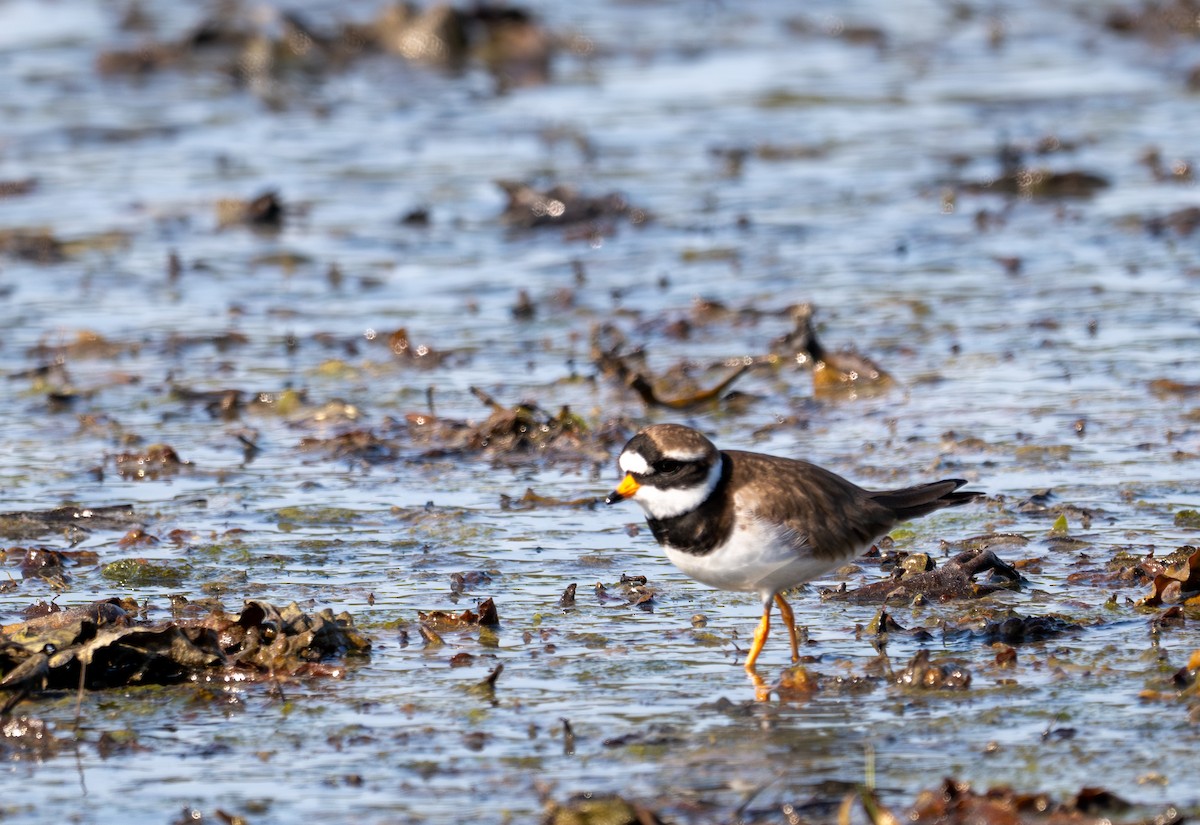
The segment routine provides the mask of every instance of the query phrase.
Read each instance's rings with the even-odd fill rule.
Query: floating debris
[[[387,3],[374,20],[348,22],[321,30],[294,12],[280,12],[270,16],[235,14],[206,19],[177,40],[144,43],[137,48],[105,50],[96,59],[97,72],[106,75],[142,75],[166,70],[206,68],[234,78],[255,91],[271,91],[274,82],[291,76],[310,82],[330,73],[342,71],[364,56],[385,54],[458,72],[470,61],[477,61],[493,74],[499,91],[547,82],[557,40],[539,24],[532,14],[520,8],[482,3],[461,9],[439,2],[421,10],[408,3]]]
[[[31,193],[36,190],[38,183],[38,179],[34,177],[17,179],[6,179],[0,180],[0,199],[23,196]]]
[[[282,227],[286,210],[277,193],[273,191],[267,191],[249,200],[231,199],[220,199],[216,205],[217,222],[219,227],[224,228],[237,225],[242,225],[257,229],[276,230]]]
[[[897,382],[869,358],[852,350],[829,352],[818,340],[813,320],[815,309],[811,304],[802,304],[792,309],[793,330],[774,343],[773,351],[794,359],[797,363],[811,367],[814,393],[818,398],[840,398],[851,399],[866,395],[876,395],[892,389]]]
[[[606,228],[618,218],[627,218],[633,225],[647,221],[646,213],[631,206],[622,195],[615,193],[599,196],[584,196],[569,186],[557,185],[541,191],[524,182],[502,180],[495,183],[506,193],[508,199],[500,220],[506,225],[518,229],[533,229],[588,224]]]
[[[1023,534],[1011,533],[999,533],[993,532],[953,541],[941,540],[939,544],[942,550],[948,552],[959,552],[967,550],[984,550],[999,547],[1023,547],[1029,544],[1031,539]]]
[[[320,451],[335,459],[352,459],[369,465],[395,461],[399,456],[399,443],[393,439],[385,438],[365,429],[356,429],[327,438],[309,437],[302,438],[298,447],[302,451]]]
[[[190,466],[190,462],[181,459],[176,451],[171,446],[164,444],[154,444],[149,446],[142,452],[117,454],[113,459],[118,473],[123,479],[140,481],[145,480],[153,480],[173,475]]]
[[[27,350],[29,356],[40,359],[69,360],[81,359],[112,360],[127,354],[137,354],[141,348],[141,342],[130,342],[114,341],[91,329],[78,329],[69,338],[60,333],[53,339],[43,341]]]
[[[417,344],[412,341],[407,328],[402,327],[386,336],[375,334],[374,339],[385,342],[397,362],[424,367],[434,367],[442,365],[453,353],[441,352],[435,350],[427,344]]]
[[[570,460],[607,461],[609,453],[628,433],[627,427],[618,421],[594,430],[568,407],[564,405],[557,414],[547,412],[534,403],[526,403],[511,407],[504,406],[480,388],[472,387],[471,392],[492,411],[489,418],[478,424],[421,415],[408,417],[410,435],[429,440],[431,448],[427,454],[435,456],[467,452],[483,452],[499,458],[514,459],[534,454]]]
[[[1200,550],[1195,550],[1183,564],[1165,570],[1154,577],[1151,593],[1137,603],[1151,607],[1177,603],[1192,606],[1200,604]]]
[[[205,391],[199,391],[174,385],[171,390],[172,396],[185,403],[202,405],[213,418],[225,420],[236,420],[245,406],[246,393],[236,389],[229,389]]]
[[[6,680],[35,657],[45,655],[45,688],[50,690],[103,689],[135,684],[173,684],[185,681],[260,681],[292,676],[341,676],[342,669],[320,665],[321,659],[366,654],[371,643],[355,629],[348,613],[335,616],[329,610],[307,615],[295,604],[279,609],[264,601],[247,601],[241,613],[232,616],[218,610],[203,618],[152,622],[136,620],[134,603],[112,599],[0,628],[0,671]]]
[[[160,543],[160,539],[153,535],[145,532],[141,527],[130,529],[117,543],[117,546],[123,549],[142,546],[153,546]]]
[[[476,626],[494,626],[499,624],[498,614],[493,598],[488,598],[478,605],[478,612],[467,609],[457,614],[438,611],[419,612],[418,617],[422,627],[431,629],[436,632],[442,632]]]
[[[657,594],[657,590],[647,585],[648,580],[646,576],[623,574],[615,586],[630,605],[638,607],[643,610],[652,611],[654,606],[654,600]],[[607,594],[607,590],[598,582],[597,587],[597,595]]]
[[[947,778],[938,789],[920,793],[906,817],[893,820],[925,825],[964,825],[977,822],[1008,823],[1015,825],[1102,825],[1113,822],[1112,814],[1126,811],[1131,805],[1115,794],[1098,787],[1083,787],[1072,800],[1057,802],[1045,793],[1020,793],[1007,786],[993,787],[982,793],[973,791],[969,783]],[[1145,820],[1170,825],[1184,820],[1172,805],[1162,815]]]
[[[1200,207],[1186,207],[1160,216],[1153,216],[1145,219],[1144,226],[1151,235],[1158,236],[1164,235],[1169,231],[1179,236],[1184,237],[1192,235],[1200,225]],[[1151,382],[1152,388],[1158,381]]]
[[[1083,624],[1059,615],[1022,616],[1012,609],[1006,609],[999,615],[976,615],[963,617],[955,623],[956,629],[943,626],[943,637],[954,638],[961,634],[978,637],[986,644],[1002,643],[1009,646],[1042,641],[1083,630]]]
[[[575,607],[577,584],[573,583],[568,585],[566,589],[557,602],[560,607]]]
[[[65,569],[65,562],[68,558],[66,552],[44,547],[24,548],[21,560],[21,574],[23,579],[40,578],[60,582],[64,582],[67,576]],[[21,548],[10,548],[5,554],[9,555],[21,550]]]
[[[988,181],[963,183],[959,186],[962,191],[972,194],[998,194],[1008,196],[1017,196],[1028,199],[1076,199],[1089,198],[1111,185],[1108,179],[1098,174],[1077,170],[1060,172],[1037,168],[1023,168],[1008,172]]]
[[[49,229],[35,229],[7,228],[0,230],[0,253],[13,258],[43,264],[60,263],[68,258],[65,246]]]
[[[969,550],[955,556],[936,569],[915,574],[908,578],[874,582],[853,590],[827,590],[821,592],[821,598],[858,603],[909,602],[918,597],[933,601],[980,598],[1003,587],[1011,587],[1019,584],[1024,580],[1018,571],[989,550]],[[1001,581],[996,584],[977,584],[972,577],[991,571]]]
[[[603,496],[588,496],[570,499],[565,499],[540,495],[531,488],[527,488],[521,498],[514,498],[506,494],[501,494],[500,506],[502,510],[520,511],[553,507],[592,509],[603,503]]]
[[[0,537],[15,540],[34,538],[66,530],[86,532],[97,529],[125,529],[139,522],[132,504],[117,504],[94,507],[66,506],[47,510],[0,513]]]
[[[634,390],[648,407],[658,407],[675,410],[684,410],[713,405],[722,400],[722,393],[752,368],[754,364],[742,364],[734,368],[721,380],[710,388],[671,398],[664,397],[656,387],[666,381],[650,378],[644,368],[633,367],[633,361],[641,357],[639,352],[623,352],[626,346],[624,338],[612,325],[603,325],[592,332],[592,360],[602,374]]]
[[[969,687],[971,682],[971,673],[959,663],[949,663],[935,664],[930,661],[930,652],[926,649],[920,649],[906,667],[896,678],[896,683],[901,686],[929,690],[963,690]]]
[[[661,723],[651,723],[643,729],[604,739],[601,744],[607,748],[625,747],[633,745],[640,746],[669,746],[683,744],[685,740],[676,728],[670,725]]]
[[[615,794],[603,794],[586,793],[573,796],[563,803],[550,803],[541,825],[665,825],[663,820],[651,810],[637,803],[629,801]]]
[[[1160,378],[1149,381],[1148,386],[1152,394],[1160,398],[1185,397],[1200,394],[1200,383],[1188,383],[1166,378]]]
[[[492,573],[482,570],[470,570],[472,571],[456,572],[450,575],[450,589],[453,594],[461,594],[470,590],[492,583],[493,578]]]

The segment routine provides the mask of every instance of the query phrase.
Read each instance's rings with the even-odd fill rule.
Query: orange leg
[[[755,663],[764,645],[770,629],[770,609],[771,603],[768,599],[764,605],[763,615],[754,635],[753,643],[744,665],[745,671],[754,672]]]
[[[798,633],[794,621],[794,615],[790,606],[784,599],[781,594],[776,594],[773,599],[779,608],[781,616],[785,624],[789,634],[791,646],[792,660],[794,664],[799,661],[798,642]]]

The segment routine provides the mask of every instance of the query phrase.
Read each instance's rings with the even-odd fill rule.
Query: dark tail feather
[[[869,495],[876,502],[892,510],[898,521],[904,521],[920,517],[946,507],[963,505],[985,494],[978,491],[954,492],[968,482],[961,479],[946,479],[899,490],[874,492]]]

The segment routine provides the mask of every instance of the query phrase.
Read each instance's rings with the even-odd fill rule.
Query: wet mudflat
[[[521,13],[310,4],[245,7],[9,2],[0,39],[0,413],[2,718],[0,820],[277,822],[581,821],[580,792],[629,800],[620,815],[690,823],[997,818],[1165,822],[1199,813],[1197,722],[1200,410],[1197,338],[1195,15],[1188,4],[735,4],[528,4]],[[755,596],[711,591],[686,579],[661,556],[634,506],[603,508],[619,446],[643,424],[688,422],[724,446],[809,458],[871,488],[956,475],[988,499],[899,529],[871,555],[790,598],[807,636],[799,669],[776,634],[758,664],[771,696],[759,702],[740,665],[759,613]]]

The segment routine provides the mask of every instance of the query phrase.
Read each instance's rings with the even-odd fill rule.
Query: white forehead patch
[[[644,475],[650,472],[651,468],[643,456],[635,452],[623,452],[619,459],[619,466],[622,471],[638,475]]]

